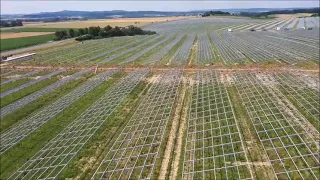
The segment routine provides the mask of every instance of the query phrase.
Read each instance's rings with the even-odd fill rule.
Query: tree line
[[[0,23],[0,27],[10,27],[23,26],[22,21],[20,20],[8,20],[10,21],[6,20],[1,20]]]
[[[114,27],[114,28],[109,25],[101,29],[99,26],[92,26],[88,28],[83,28],[75,30],[73,29],[58,31],[55,32],[55,39],[53,40],[59,40],[76,37],[76,41],[80,41],[92,39],[98,39],[111,37],[126,36],[143,35],[147,35],[156,34],[156,32],[152,31],[147,31],[143,30],[140,28],[132,25],[127,27],[123,27],[121,28],[117,26]]]
[[[207,12],[206,12],[201,16],[204,17],[217,15],[230,15],[230,13],[229,12],[217,11],[209,11]]]

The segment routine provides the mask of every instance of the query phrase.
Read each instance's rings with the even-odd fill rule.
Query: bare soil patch
[[[181,85],[181,93],[179,97],[175,111],[171,128],[169,138],[167,142],[166,147],[164,154],[164,158],[161,165],[160,172],[158,179],[165,179],[169,165],[170,160],[171,158],[171,154],[174,149],[175,143],[174,144],[177,134],[178,133],[176,133],[179,127],[179,122],[181,110],[183,109],[183,102],[186,92],[186,83],[183,83],[182,87]],[[181,152],[181,144],[179,147],[179,144],[175,150],[176,154],[178,151]],[[182,120],[185,121],[185,120],[186,119]],[[180,136],[180,131],[179,134]]]
[[[188,112],[189,108],[188,104],[190,103],[191,99],[191,98],[187,92],[184,93],[185,102],[183,106],[183,107],[180,119],[180,125],[178,130],[178,134],[176,143],[176,147],[174,151],[174,159],[172,164],[171,173],[169,177],[169,179],[177,179],[179,166],[180,159],[182,155],[182,148],[184,133],[187,127],[186,127],[188,116]],[[189,80],[189,85],[191,85],[191,84],[190,80],[193,78],[188,78],[190,79],[185,79],[185,81]],[[186,96],[188,97],[185,97]]]
[[[25,37],[38,36],[42,35],[53,34],[53,32],[3,32],[5,33],[0,33],[0,39],[9,39],[16,38]]]

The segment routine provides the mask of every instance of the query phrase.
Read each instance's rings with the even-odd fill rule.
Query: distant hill
[[[125,17],[129,18],[142,17],[149,17],[170,16],[193,15],[201,14],[208,11],[219,11],[228,12],[234,14],[239,14],[242,12],[259,12],[278,11],[282,10],[305,9],[310,9],[308,8],[248,8],[246,9],[212,9],[200,10],[180,12],[170,11],[166,12],[162,11],[126,11],[122,10],[102,11],[71,11],[67,10],[55,12],[45,12],[29,14],[4,15],[6,14],[1,15],[1,19],[24,18],[26,19],[31,18],[37,19],[54,18],[62,18],[75,17],[79,17],[87,19],[101,19],[117,17]]]

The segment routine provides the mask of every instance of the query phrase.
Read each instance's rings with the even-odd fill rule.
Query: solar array
[[[306,112],[307,112],[310,117],[308,118],[310,122],[311,123],[316,127],[319,125],[320,121],[319,119],[320,115],[319,109],[320,105],[319,100],[320,98],[319,93],[316,89],[310,88],[303,81],[299,80],[298,79],[297,81],[298,77],[291,74],[286,74],[282,73],[275,76],[277,80],[278,80],[281,87],[285,92],[289,94],[291,98],[294,98],[300,108],[301,108]]]
[[[198,36],[198,51],[197,60],[196,64],[208,64],[213,63],[214,59],[213,48],[212,49],[211,44],[207,34],[202,34]]]
[[[191,51],[191,49],[195,39],[195,34],[189,34],[186,39],[182,45],[176,52],[171,59],[171,63],[177,65],[184,65],[188,63],[189,58]]]
[[[155,81],[131,118],[123,129],[120,134],[100,165],[92,178],[97,179],[151,179],[155,168],[155,164],[159,157],[160,146],[163,141],[166,127],[171,116],[171,112],[173,108],[174,102],[177,95],[181,78],[180,78],[182,71],[176,70],[162,73]]]
[[[1,98],[6,96],[23,89],[39,82],[52,77],[61,73],[65,71],[65,70],[61,69],[63,70],[58,70],[54,72],[52,72],[40,77],[40,78],[35,79],[19,86],[15,88],[2,93],[0,95]]]
[[[26,118],[21,121],[21,123],[17,123],[1,134],[0,138],[2,143],[1,142],[0,155],[18,143],[34,131],[53,118],[63,111],[83,96],[105,81],[106,79],[113,75],[117,71],[108,71],[90,79],[85,83],[74,90],[70,92],[51,104],[47,106],[42,108],[37,112]]]
[[[87,73],[91,70],[85,70],[78,72],[68,77],[66,77],[44,88],[28,95],[8,105],[1,108],[0,113],[1,118],[15,111],[28,104],[53,91],[67,83],[80,77],[86,73]]]
[[[252,176],[243,142],[230,99],[226,87],[219,81],[220,73],[213,71],[197,72],[196,84],[193,85],[192,92],[192,99],[190,109],[186,139],[186,143],[183,168],[183,179],[252,179]]]
[[[161,61],[162,58],[167,54],[168,54],[171,49],[179,42],[183,39],[184,35],[185,34],[180,34],[182,35],[178,35],[172,42],[168,44],[163,48],[149,58],[150,59],[145,60],[144,64],[155,63]]]
[[[285,98],[279,91],[275,91],[269,87],[264,85],[254,74],[248,73],[238,73],[236,76],[236,87],[250,118],[252,124],[267,156],[278,179],[318,179],[319,175],[319,160],[318,156],[319,150],[317,143],[304,128],[299,121],[303,121],[300,116],[295,116],[291,109],[286,103]]]
[[[148,40],[143,42],[137,46],[132,47],[126,50],[122,51],[121,52],[107,58],[98,62],[99,64],[109,62],[114,60],[120,57],[121,56],[131,52],[152,42],[155,41],[161,37],[162,36],[153,36],[152,39],[148,39]]]
[[[317,180],[320,176],[319,148],[320,135],[319,130],[320,83],[318,71],[320,52],[319,17],[252,19],[231,16],[222,18],[212,17],[188,18],[165,22],[156,22],[142,27],[147,30],[157,31],[156,35],[111,38],[85,41],[57,47],[37,50],[34,58],[1,64],[0,154],[1,160],[0,179],[174,179],[294,179]],[[26,65],[29,70],[22,70]]]
[[[9,80],[2,81],[0,85],[2,85],[16,81],[20,79],[28,77],[36,74],[40,72],[40,70],[34,70],[36,71],[32,71],[21,75],[13,78],[7,79]]]
[[[50,141],[37,153],[15,172],[9,179],[51,179],[55,179],[69,163],[71,159],[75,157],[78,152],[95,133],[102,124],[119,105],[124,99],[138,84],[147,74],[149,70],[138,70],[131,73],[124,78],[109,91],[108,91],[77,118],[74,120],[54,138]]]
[[[132,62],[136,60],[140,57],[147,53],[153,49],[169,40],[172,36],[172,35],[173,34],[169,35],[164,38],[156,43],[145,49],[141,51],[140,51],[132,56],[131,56],[120,63],[121,64],[128,63]]]

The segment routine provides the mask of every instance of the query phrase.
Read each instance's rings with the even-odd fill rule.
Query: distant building
[[[228,32],[232,32],[232,29],[228,29]]]
[[[276,31],[277,29],[278,31],[282,29],[280,27],[276,27]]]

